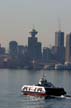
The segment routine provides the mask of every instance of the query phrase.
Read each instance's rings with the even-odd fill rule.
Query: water
[[[22,96],[21,93],[20,88],[21,90],[22,85],[26,84],[30,84],[37,83],[42,75],[43,71],[44,70],[40,71],[35,71],[19,70],[13,70],[1,69],[0,72],[0,108],[71,108],[71,98],[62,98],[48,99],[46,100],[42,98],[38,98],[26,96]],[[45,73],[48,80],[49,81],[50,81],[55,85],[60,87],[64,87],[68,94],[71,95],[71,71],[44,71],[44,73]]]

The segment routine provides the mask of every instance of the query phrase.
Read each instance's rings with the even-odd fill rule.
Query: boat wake
[[[59,96],[50,96],[49,98],[52,99],[52,98],[59,99],[71,99],[71,95],[63,95]],[[47,99],[48,99],[48,98],[44,98]]]
[[[65,95],[66,100],[67,99],[71,99],[71,95]]]

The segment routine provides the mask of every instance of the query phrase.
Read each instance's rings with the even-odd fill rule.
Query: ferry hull
[[[47,97],[48,95],[44,93],[40,93],[30,92],[23,92],[23,95],[31,96],[40,97]]]
[[[57,96],[65,95],[66,93],[64,89],[63,88],[59,88],[53,87],[54,88],[49,88],[38,86],[33,86],[35,85],[31,86],[25,85],[21,88],[21,93],[22,91],[23,95],[36,96],[43,97],[44,95],[44,97]]]
[[[64,89],[62,88],[45,88],[46,92],[46,94],[48,94],[50,96],[59,96],[67,94],[66,93]]]
[[[38,92],[34,92],[26,91],[22,91],[23,95],[33,96],[40,97],[45,97],[58,96],[65,95],[66,93],[63,88],[45,88],[46,92],[44,93],[39,92],[41,93]]]

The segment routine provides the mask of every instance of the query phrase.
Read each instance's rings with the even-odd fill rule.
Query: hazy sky
[[[16,40],[19,44],[23,44],[26,45],[28,41],[27,39],[29,35],[29,31],[33,28],[33,24],[34,25],[36,29],[39,33],[38,34],[38,40],[42,42],[43,46],[47,46],[55,44],[54,43],[55,35],[55,31],[59,30],[58,29],[58,19],[60,19],[61,24],[61,28],[65,33],[66,34],[70,32],[71,32],[71,0],[0,0],[0,42],[2,45],[3,46],[8,46],[10,40]]]

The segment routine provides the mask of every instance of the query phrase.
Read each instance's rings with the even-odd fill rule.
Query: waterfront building
[[[48,64],[52,62],[53,58],[52,57],[51,51],[48,47],[44,47],[43,50],[43,60],[44,64]]]
[[[5,55],[5,48],[3,46],[2,48],[0,43],[0,57],[1,55]]]
[[[22,45],[18,45],[18,54],[19,56],[24,55],[24,46]]]
[[[17,56],[18,46],[17,42],[15,41],[10,41],[9,46],[9,53],[12,57],[16,57]]]
[[[10,41],[9,44],[9,57],[10,55],[9,64],[9,68],[17,68],[18,64],[18,60],[17,62],[18,58],[17,59],[18,55],[18,43],[15,41]]]
[[[66,60],[65,61],[67,62],[71,62],[71,33],[67,35],[66,38]]]
[[[53,46],[51,50],[52,53],[54,58],[55,63],[64,63],[65,61],[65,47],[61,48],[59,47]]]
[[[22,68],[26,65],[28,65],[29,60],[28,57],[28,47],[27,46],[19,45],[18,48],[18,66]]]

